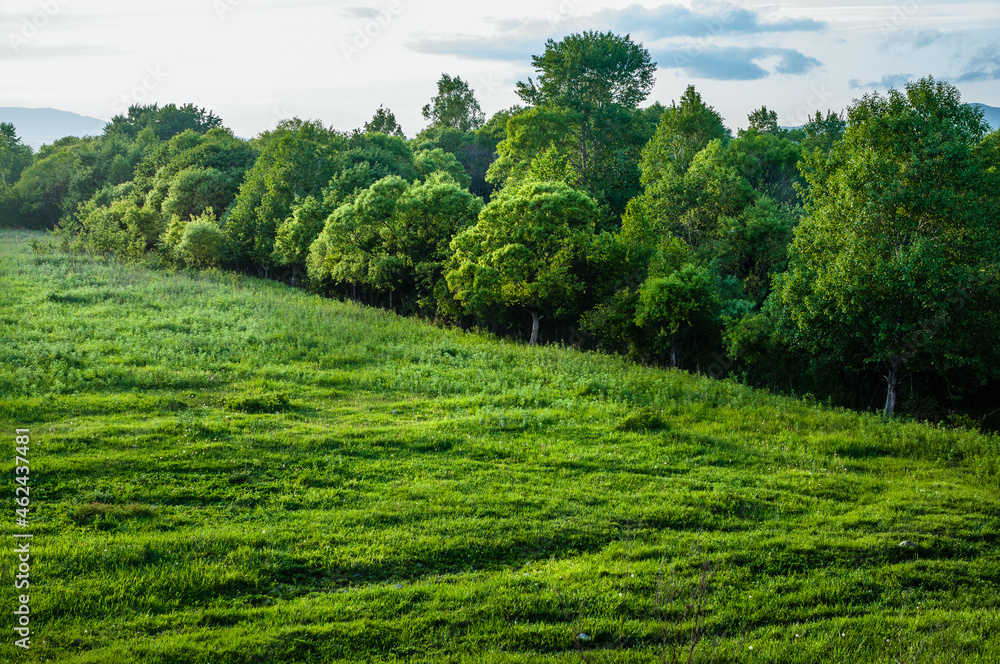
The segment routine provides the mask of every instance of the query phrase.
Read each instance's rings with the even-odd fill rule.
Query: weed
[[[656,582],[656,606],[660,621],[661,635],[661,661],[673,664],[692,664],[699,661],[710,661],[698,658],[705,634],[705,625],[712,592],[711,581],[715,570],[707,555],[702,554],[700,541],[693,548],[690,560],[694,565],[696,576],[694,582],[685,587],[675,566],[671,566],[668,580],[664,576],[665,557],[661,559]]]
[[[658,411],[649,407],[641,407],[630,413],[617,424],[617,430],[622,431],[643,432],[659,430],[665,427],[666,425]]]
[[[233,411],[251,414],[274,413],[286,410],[290,404],[288,395],[284,393],[254,393],[233,396],[225,398],[223,402],[226,408]]]

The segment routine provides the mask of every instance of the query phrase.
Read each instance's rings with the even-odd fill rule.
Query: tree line
[[[321,293],[538,343],[561,342],[782,391],[807,394],[853,408],[996,426],[990,406],[1000,402],[1000,132],[990,132],[978,108],[962,103],[957,89],[930,77],[855,101],[844,114],[817,111],[802,128],[784,129],[765,105],[748,115],[749,127],[734,134],[692,85],[668,106],[644,104],[654,84],[655,65],[643,45],[613,33],[585,32],[546,42],[543,54],[531,59],[537,76],[516,86],[522,103],[486,118],[469,85],[445,73],[422,113],[429,126],[408,140],[390,110],[380,106],[366,126],[346,133],[313,121],[289,120],[249,141],[238,138],[212,113],[192,105],[133,106],[95,138],[64,138],[32,154],[9,124],[0,126],[0,219],[4,224],[56,229],[74,249],[174,267],[235,269],[287,281]]]

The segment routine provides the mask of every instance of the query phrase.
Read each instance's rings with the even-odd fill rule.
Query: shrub
[[[214,216],[210,209],[206,214],[195,218],[185,224],[179,242],[174,251],[175,257],[189,266],[201,268],[218,265],[224,259],[226,244],[226,239],[223,231],[215,221]],[[166,237],[170,237],[169,229]]]
[[[162,204],[162,211],[168,215],[175,215],[183,219],[194,218],[210,209],[224,210],[235,196],[235,192],[226,175],[217,169],[213,168],[190,167],[179,172],[171,183],[166,198]]]
[[[66,218],[61,229],[70,235],[76,235],[75,246],[106,254],[113,254],[124,259],[138,260],[155,246],[164,230],[164,221],[158,212],[137,205],[135,201],[129,198],[113,200],[108,204],[100,204],[97,196],[80,206],[75,216]]]

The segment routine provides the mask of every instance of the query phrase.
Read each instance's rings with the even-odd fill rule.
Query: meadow
[[[328,299],[244,275],[132,267],[100,256],[64,253],[45,234],[2,230],[0,240],[0,421],[4,427],[2,561],[0,661],[104,663],[385,662],[1000,662],[999,437],[967,429],[950,429],[832,408],[811,400],[775,396],[730,382],[629,364],[622,359],[555,346],[531,347]],[[14,435],[30,427],[31,649],[14,646],[16,553]]]

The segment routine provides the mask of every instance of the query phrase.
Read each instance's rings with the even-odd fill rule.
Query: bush
[[[109,205],[99,205],[96,198],[80,206],[77,214],[63,225],[64,230],[77,236],[76,244],[99,253],[109,253],[125,259],[137,260],[154,248],[164,230],[164,225],[160,214],[153,210],[140,207],[131,199],[114,200]]]
[[[188,223],[175,216],[170,218],[166,228],[160,239],[162,251],[168,261],[176,261],[183,262],[176,253],[177,248],[181,241],[185,230]]]
[[[224,210],[235,196],[235,191],[225,173],[213,168],[190,167],[179,172],[170,185],[166,198],[162,204],[162,212],[168,215],[175,215],[183,219],[194,218],[210,209]]]
[[[179,242],[174,251],[175,257],[191,267],[203,268],[217,265],[224,260],[226,245],[226,240],[224,232],[215,221],[214,216],[209,210],[205,215],[193,219],[185,224]],[[170,237],[169,229],[166,238]],[[178,230],[174,227],[174,233]]]

